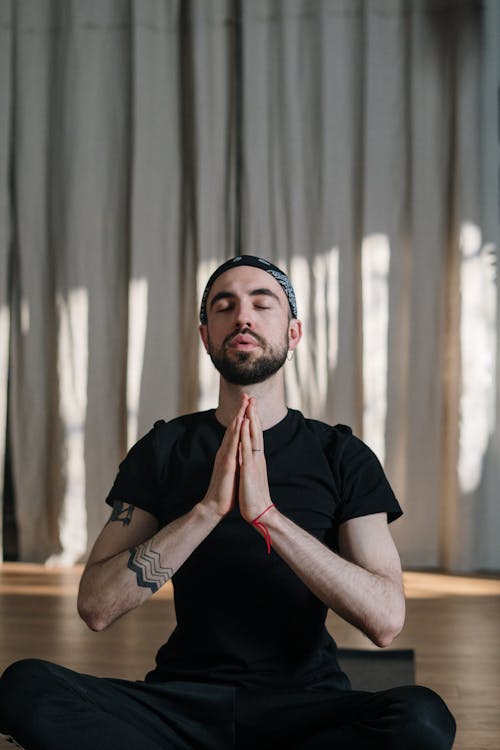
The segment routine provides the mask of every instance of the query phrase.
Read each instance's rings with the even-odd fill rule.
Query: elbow
[[[108,624],[101,619],[97,617],[93,617],[83,617],[82,618],[89,629],[95,632],[100,632],[106,629]]]
[[[109,624],[102,615],[102,613],[96,607],[92,607],[90,603],[85,601],[80,597],[78,598],[77,607],[78,613],[80,617],[90,630],[97,632],[103,631]]]
[[[89,629],[95,632],[100,632],[106,629],[108,624],[103,618],[99,617],[96,613],[84,612],[79,610],[79,614],[81,618],[85,623]]]
[[[387,617],[380,625],[377,629],[372,632],[369,636],[373,643],[380,648],[385,648],[390,646],[403,629],[405,617],[404,605],[400,611],[393,613],[391,617]]]
[[[375,645],[380,648],[385,648],[391,645],[394,639],[399,633],[399,631],[387,629],[375,634],[370,637],[370,638]]]
[[[80,617],[90,630],[97,632],[105,630],[112,621],[106,614],[106,608],[103,601],[96,593],[98,588],[92,584],[92,580],[84,572],[79,587],[77,599],[77,610]]]

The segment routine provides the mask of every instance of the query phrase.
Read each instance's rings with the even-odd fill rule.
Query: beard
[[[251,385],[265,381],[281,369],[286,359],[288,351],[288,337],[281,346],[274,347],[268,347],[262,339],[256,337],[254,333],[250,334],[256,339],[261,348],[250,351],[232,350],[228,348],[228,341],[224,342],[220,349],[215,349],[208,336],[208,352],[213,364],[222,377],[228,382],[235,385]],[[248,333],[248,331],[241,331],[237,333]],[[236,334],[232,334],[231,339]]]

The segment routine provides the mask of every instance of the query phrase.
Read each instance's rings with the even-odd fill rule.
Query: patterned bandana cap
[[[205,325],[207,324],[206,302],[211,288],[216,279],[223,273],[234,267],[241,266],[251,266],[262,269],[272,275],[280,285],[285,293],[289,303],[293,318],[297,318],[297,308],[294,290],[290,281],[286,274],[277,267],[268,261],[256,256],[246,255],[240,255],[225,262],[214,271],[207,282],[203,295],[200,308],[200,322]]]

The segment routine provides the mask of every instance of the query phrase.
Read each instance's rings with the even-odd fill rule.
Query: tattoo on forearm
[[[127,504],[121,501],[114,501],[113,507],[110,518],[109,517],[108,524],[117,521],[121,522],[124,527],[130,524],[131,520],[135,507],[131,504]]]
[[[159,553],[153,550],[151,540],[145,543],[130,549],[130,556],[127,567],[136,574],[137,582],[138,586],[150,589],[154,593],[165,583],[172,577],[174,572],[172,568],[162,566]]]

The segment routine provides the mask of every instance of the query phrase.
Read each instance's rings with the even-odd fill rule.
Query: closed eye
[[[216,310],[216,312],[225,312],[229,311],[233,309],[234,305],[229,305],[225,307],[221,307]],[[264,310],[272,309],[272,307],[270,306],[258,305],[254,305],[255,309]]]

